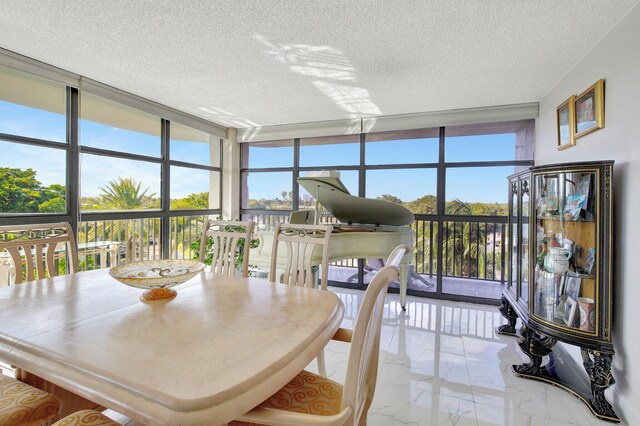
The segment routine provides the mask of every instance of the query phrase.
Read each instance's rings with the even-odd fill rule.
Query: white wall
[[[237,143],[237,130],[230,127],[227,131],[227,136],[223,143],[222,186],[221,218],[227,220],[240,220],[240,201],[239,197],[240,189],[240,173],[239,169],[241,150],[240,144]]]
[[[640,418],[640,357],[640,250],[640,30],[640,3],[612,29],[575,68],[570,71],[540,102],[540,115],[537,122],[536,155],[536,165],[564,162],[596,160],[615,160],[613,192],[614,202],[614,300],[613,339],[616,352],[613,371],[617,384],[606,394],[618,412],[631,425]],[[556,107],[573,94],[577,95],[600,78],[605,78],[605,127],[577,140],[577,145],[564,151],[556,151]]]

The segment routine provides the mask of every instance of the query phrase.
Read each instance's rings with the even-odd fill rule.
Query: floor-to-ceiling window
[[[531,165],[533,157],[533,120],[446,127],[444,131],[442,187],[441,199],[443,200],[441,226],[442,276],[440,288],[444,294],[469,296],[486,299],[498,299],[501,293],[500,283],[506,279],[506,270],[507,196],[506,177],[520,169]],[[482,281],[482,284],[470,286],[469,280]]]
[[[412,291],[432,293],[436,291],[437,261],[435,248],[438,225],[437,217],[438,171],[440,144],[440,128],[432,128],[404,131],[371,133],[364,135],[365,142],[366,197],[381,199],[400,204],[409,209],[415,215],[414,231],[415,251],[408,287]],[[365,282],[369,281],[376,270],[370,270],[364,277]]]
[[[533,119],[500,123],[359,134],[355,135],[309,138],[242,144],[242,168],[241,210],[243,217],[258,220],[260,229],[267,230],[277,221],[285,221],[293,210],[314,208],[314,198],[296,183],[296,177],[324,170],[338,175],[352,195],[381,199],[400,204],[414,213],[414,250],[409,285],[409,293],[466,300],[497,300],[506,274],[504,243],[506,239],[506,177],[521,168],[531,166],[533,157]],[[338,268],[357,268],[358,262],[342,263],[333,267],[329,278],[336,284],[361,286],[367,283],[375,271],[364,262],[359,263],[362,279],[352,269],[340,272]]]
[[[206,217],[219,215],[221,207],[221,139],[216,136],[99,96],[9,68],[0,67],[0,224],[14,224],[64,221],[71,223],[76,232],[79,245],[80,270],[107,266],[126,260],[168,257],[192,257],[191,244],[199,238]],[[0,259],[0,286],[11,281],[2,270],[10,270],[9,259]]]
[[[32,216],[57,216],[63,218],[69,218],[67,170],[70,147],[67,137],[67,91],[65,86],[17,72],[7,68],[0,67],[0,215],[7,217]]]
[[[83,91],[80,97],[79,141],[80,149],[80,204],[81,212],[102,211],[161,210],[162,146],[161,142],[162,124],[160,117],[147,114]]]
[[[169,257],[176,258],[180,257],[185,258],[189,256],[193,245],[197,246],[199,238],[203,229],[203,220],[210,215],[219,216],[221,209],[221,139],[212,135],[174,122],[166,124],[170,142],[167,148],[169,152],[169,186],[167,194],[170,221],[169,232],[171,237]]]
[[[281,140],[247,145],[243,145],[241,157],[241,199],[240,206],[243,217],[250,217],[257,222],[257,230],[272,230],[277,222],[285,222],[291,211],[297,207],[293,199],[294,177],[294,145],[293,140]]]

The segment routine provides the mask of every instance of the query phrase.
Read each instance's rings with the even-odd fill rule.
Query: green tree
[[[104,201],[101,197],[81,197],[80,201],[81,209],[82,211],[89,210],[104,210],[108,209],[108,206],[103,205]]]
[[[263,199],[256,200],[258,199],[250,199],[249,198],[247,207],[250,209],[268,209],[267,200],[263,198]]]
[[[446,214],[457,215],[472,215],[472,210],[470,204],[462,201],[456,198],[456,199],[446,202],[445,211]]]
[[[41,202],[38,206],[38,212],[55,213],[66,212],[66,204],[65,195],[66,191],[64,185],[53,184],[45,188],[44,188],[41,199]]]
[[[508,207],[506,203],[502,204],[498,203],[469,203],[471,210],[472,214],[477,215],[502,216],[506,216],[508,213]]]
[[[437,214],[437,200],[436,196],[432,195],[425,195],[411,202],[407,203],[407,208],[415,214]]]
[[[209,192],[202,192],[200,193],[193,193],[184,198],[176,199],[171,200],[171,209],[177,210],[194,209],[209,209]]]
[[[45,213],[58,213],[66,211],[66,200],[61,197],[55,197],[45,201],[38,206],[38,211]]]
[[[388,201],[396,204],[403,205],[403,201],[399,198],[393,195],[387,194],[383,194],[375,198],[378,199]]]
[[[112,179],[106,187],[100,188],[101,192],[99,199],[89,198],[81,200],[81,204],[100,209],[108,208],[124,210],[138,209],[156,205],[159,207],[159,200],[154,198],[155,193],[147,195],[149,188],[141,190],[142,183],[130,178],[118,177],[116,181]],[[132,220],[102,221],[96,226],[84,231],[89,239],[97,240],[98,236],[105,236],[109,239],[129,243],[134,239],[148,240],[150,230],[148,226],[144,226],[144,219]]]
[[[487,242],[493,239],[493,234],[497,232],[496,237],[496,243],[500,241],[500,230],[495,224],[464,220],[464,216],[475,215],[481,216],[486,215],[506,215],[506,204],[492,203],[468,203],[457,199],[446,202],[445,210],[446,214],[461,216],[462,220],[454,221],[444,220],[441,227],[436,224],[429,224],[428,220],[423,224],[414,226],[414,233],[416,240],[416,251],[414,257],[417,270],[426,273],[431,269],[435,273],[435,263],[441,250],[443,262],[443,272],[445,276],[499,278],[502,267],[501,256],[501,248],[495,252],[487,246]],[[431,211],[435,213],[436,200],[434,196],[425,196],[408,204],[413,212]],[[437,247],[438,232],[442,232],[442,247]]]
[[[43,188],[41,183],[36,178],[36,171],[29,168],[25,170],[17,168],[0,167],[0,212],[36,212],[41,201]]]
[[[66,212],[65,189],[64,185],[53,184],[45,188],[41,182],[37,180],[36,176],[37,172],[29,168],[24,170],[17,168],[0,167],[0,212],[26,213],[39,212]]]
[[[105,187],[99,188],[102,192],[101,197],[104,202],[110,207],[125,210],[138,209],[144,207],[144,203],[145,199],[152,199],[156,193],[147,195],[148,187],[141,193],[141,182],[136,181],[132,178],[126,178],[118,177],[117,181],[113,180]]]

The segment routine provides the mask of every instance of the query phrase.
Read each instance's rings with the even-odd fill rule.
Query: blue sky
[[[143,188],[149,187],[149,193],[160,193],[160,168],[158,164],[84,154],[81,157],[81,196],[97,196],[108,182],[119,177],[131,177],[143,183]],[[446,200],[457,198],[470,202],[506,202],[506,176],[513,173],[514,167],[485,167],[481,168],[452,168],[447,171]],[[0,132],[63,142],[66,134],[65,116],[59,114],[0,101]],[[412,201],[422,196],[436,193],[436,169],[368,170],[366,197],[375,197],[386,193],[394,195],[405,201]],[[65,158],[63,150],[30,146],[0,141],[0,166],[35,169],[39,180],[45,185],[65,183]],[[158,136],[139,133],[81,120],[80,125],[80,140],[83,145],[156,157],[160,157],[160,140]],[[515,134],[510,134],[452,137],[446,139],[446,161],[482,161],[513,160],[515,156]],[[438,142],[436,138],[390,141],[367,143],[365,160],[367,164],[397,164],[438,162]],[[359,161],[359,143],[347,143],[328,145],[302,145],[300,155],[300,167],[321,167],[328,170],[336,166],[356,166]],[[253,174],[249,176],[250,198],[281,198],[281,191],[291,191],[291,173]],[[178,198],[208,189],[209,174],[205,171],[172,167],[171,197]],[[252,147],[249,167],[291,167],[293,163],[293,147],[264,148]],[[207,164],[210,155],[208,144],[188,141],[171,141],[171,157],[176,160]],[[341,178],[352,194],[358,194],[358,171],[342,171]]]
[[[101,193],[100,189],[118,177],[131,177],[142,182],[142,189],[150,188],[148,193],[160,194],[160,164],[97,156],[90,154],[82,154],[80,159],[81,177],[81,196],[97,196]],[[66,123],[64,115],[0,101],[0,133],[4,133],[62,142],[66,141]],[[31,168],[37,171],[37,177],[44,185],[57,184],[65,185],[66,161],[64,149],[46,148],[0,141],[0,167]],[[82,145],[155,157],[160,158],[160,137],[120,129],[84,120],[80,120],[80,140]],[[207,171],[172,167],[171,198],[180,198],[194,192],[207,191],[209,183],[209,175]],[[210,155],[208,144],[188,141],[171,141],[171,157],[176,160],[201,164],[208,164]]]
[[[514,172],[514,167],[448,168],[446,182],[446,200],[457,198],[469,202],[506,202],[507,185],[505,177]],[[437,173],[435,168],[419,168],[414,169],[368,170],[366,177],[367,185],[366,196],[374,198],[383,194],[395,195],[404,201],[412,201],[425,195],[436,195]],[[446,161],[453,162],[478,161],[507,161],[515,159],[515,134],[510,134],[452,137],[446,139]],[[372,165],[388,164],[433,163],[438,161],[438,140],[434,138],[374,142],[366,143],[365,162]],[[302,145],[300,152],[300,167],[321,167],[328,170],[336,166],[356,166],[359,162],[359,143],[353,143],[327,145]],[[252,173],[249,177],[250,198],[281,198],[281,191],[291,191],[291,173]],[[249,168],[278,167],[291,167],[293,163],[293,147],[260,147],[256,146],[251,148]],[[341,171],[341,179],[352,194],[358,195],[358,171]]]

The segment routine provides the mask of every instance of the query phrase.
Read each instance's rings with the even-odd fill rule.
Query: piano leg
[[[401,306],[403,311],[406,311],[406,299],[407,289],[408,273],[409,267],[408,263],[400,263],[400,300]]]

